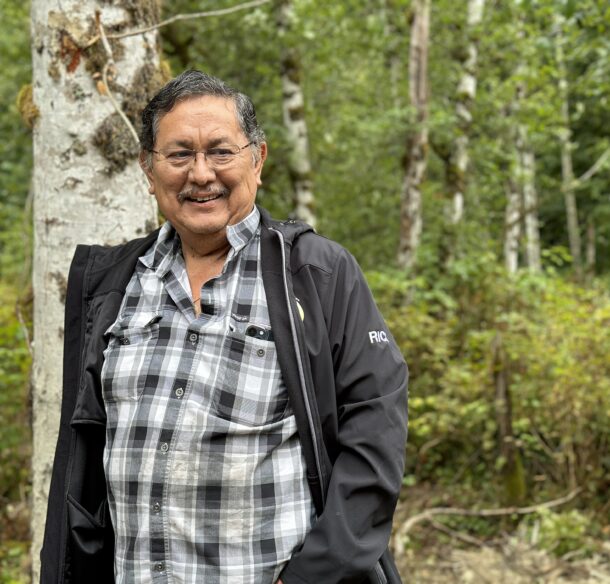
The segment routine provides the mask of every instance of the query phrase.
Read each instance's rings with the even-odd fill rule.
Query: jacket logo
[[[381,330],[382,331],[369,331],[369,339],[371,344],[376,343],[385,343],[389,342],[388,337],[385,331]]]

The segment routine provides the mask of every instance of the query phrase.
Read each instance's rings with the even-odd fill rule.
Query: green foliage
[[[23,330],[15,314],[17,291],[0,282],[0,297],[3,301],[0,307],[0,501],[17,500],[22,494],[23,485],[27,484],[29,476],[30,437],[29,428],[28,377],[30,362],[30,356],[26,346]]]
[[[450,486],[469,484],[481,495],[480,484],[487,484],[492,500],[501,500],[501,471],[494,399],[492,340],[500,331],[507,356],[507,370],[512,400],[512,423],[523,466],[522,471],[533,495],[565,492],[574,481],[587,487],[589,497],[604,500],[610,470],[605,437],[610,421],[610,332],[610,297],[603,287],[585,290],[553,275],[508,277],[490,254],[454,262],[442,278],[408,280],[398,274],[370,273],[369,282],[411,369],[408,473],[420,481],[432,481]]]
[[[592,522],[591,518],[576,510],[558,512],[551,510],[544,509],[528,521],[530,528],[530,534],[537,532],[538,543],[540,547],[560,557],[572,552],[589,553],[595,549],[591,539],[591,528]]]
[[[0,86],[0,102],[3,106],[0,110],[0,184],[0,274],[11,277],[21,272],[25,255],[24,250],[29,228],[24,229],[23,216],[23,208],[29,189],[31,166],[31,139],[29,130],[21,119],[17,105],[17,99],[22,88],[31,82],[31,68],[29,52],[29,1],[17,3],[10,0],[0,0],[0,11],[3,29],[0,39],[0,63],[2,67],[2,82]]]
[[[30,580],[28,572],[29,566],[28,553],[29,555],[29,544],[21,542],[10,542],[0,547],[0,584],[29,584]]]

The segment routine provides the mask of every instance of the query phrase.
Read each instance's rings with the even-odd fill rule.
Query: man
[[[41,583],[279,583],[401,582],[386,548],[403,471],[406,431],[406,367],[354,260],[342,247],[319,236],[304,223],[274,221],[254,203],[268,149],[251,101],[219,80],[196,71],[187,71],[166,85],[143,111],[140,163],[167,222],[150,236],[113,248],[78,246],[71,268],[66,305],[64,394],[43,551]]]

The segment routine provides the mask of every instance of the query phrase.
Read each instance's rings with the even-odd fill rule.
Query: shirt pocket
[[[275,343],[268,328],[245,326],[243,332],[234,328],[228,332],[223,343],[222,352],[212,400],[212,410],[218,417],[228,421],[250,426],[260,426],[281,420],[289,414],[288,394],[280,372]],[[252,330],[260,331],[266,329],[269,333],[266,340],[253,336]]]
[[[108,339],[108,345],[104,352],[104,364],[102,370],[102,390],[105,403],[139,399],[145,387],[154,350],[156,346],[159,334],[159,322],[162,314],[152,313],[141,313],[136,315],[123,317],[113,324],[106,332]]]

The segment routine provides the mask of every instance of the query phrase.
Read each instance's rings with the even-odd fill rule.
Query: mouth
[[[224,195],[220,194],[213,194],[215,195],[210,195],[199,197],[190,196],[186,196],[184,200],[197,203],[204,203],[216,200],[222,197]]]
[[[228,189],[219,189],[211,192],[198,193],[192,190],[181,192],[178,197],[180,203],[187,201],[192,203],[201,204],[210,203],[230,194]]]

